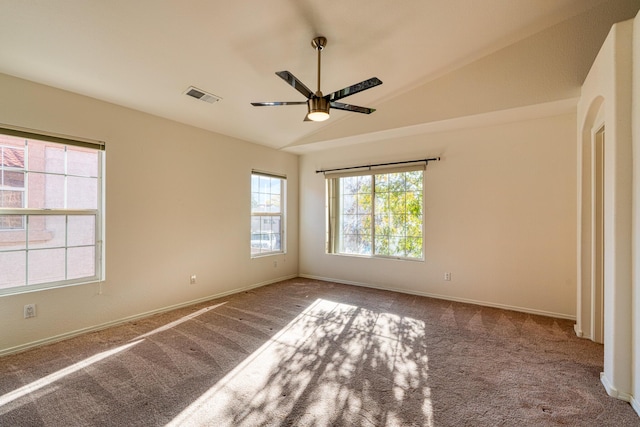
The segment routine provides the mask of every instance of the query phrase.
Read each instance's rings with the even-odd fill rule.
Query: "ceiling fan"
[[[334,92],[328,95],[323,95],[320,89],[321,52],[326,45],[327,41],[326,37],[317,37],[312,40],[311,44],[317,52],[317,91],[314,93],[289,71],[281,71],[274,73],[277,75],[308,99],[304,101],[280,102],[256,102],[250,103],[254,106],[269,106],[298,105],[307,104],[308,108],[308,112],[303,121],[323,121],[329,119],[329,109],[333,108],[348,111],[369,114],[375,111],[375,109],[337,102],[336,101],[346,97],[382,84],[382,81],[375,77],[363,81]]]

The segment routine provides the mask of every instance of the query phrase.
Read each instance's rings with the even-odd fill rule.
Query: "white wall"
[[[575,113],[484,127],[479,127],[419,135],[335,148],[303,155],[300,160],[300,273],[305,276],[325,278],[425,295],[430,295],[568,318],[575,317],[576,269],[576,222],[575,215],[576,193],[576,157]],[[359,165],[371,163],[407,160],[441,155],[441,162],[430,163],[426,171],[425,216],[425,262],[350,257],[325,254],[325,191],[323,175],[314,173],[317,169]],[[449,283],[442,279],[445,272],[453,273]]]
[[[633,268],[632,289],[633,299],[632,314],[633,348],[632,353],[633,393],[632,404],[635,410],[640,414],[640,369],[636,368],[640,365],[640,14],[634,18],[632,41],[633,46],[632,51],[632,113],[631,117],[632,123],[633,178],[633,187],[632,191],[633,203],[633,238],[632,251],[633,257],[632,262]]]
[[[604,369],[601,379],[608,393],[612,396],[629,401],[633,399],[633,379],[634,365],[632,343],[632,317],[634,312],[632,286],[632,216],[633,200],[636,194],[632,190],[633,165],[632,160],[632,45],[633,21],[626,21],[613,26],[594,63],[584,83],[578,107],[577,131],[581,150],[580,159],[589,157],[587,151],[591,145],[592,130],[600,126],[600,117],[604,119],[605,131],[604,180]],[[579,283],[578,306],[581,311],[589,310],[589,305],[596,303],[595,298],[585,303],[591,288],[590,277],[585,272],[590,270],[589,256],[581,256],[589,252],[588,243],[593,240],[588,227],[582,227],[577,241],[581,252],[578,274]],[[581,161],[580,195],[585,196],[590,188],[591,176],[585,163]],[[578,204],[579,214],[585,221],[583,212],[591,210],[589,197],[583,197]],[[590,325],[583,324],[589,316],[580,314],[576,330],[588,330]]]
[[[99,294],[99,285],[92,284],[0,297],[0,354],[20,349],[35,343],[160,309],[296,275],[298,267],[298,197],[298,160],[296,156],[205,131],[103,102],[0,74],[0,118],[3,123],[33,129],[106,141],[106,279]],[[252,168],[286,174],[288,178],[288,255],[250,259],[250,174]],[[24,320],[22,310],[26,303],[37,303],[38,317]],[[225,104],[203,104],[201,108],[211,108],[211,115]],[[189,285],[190,274],[197,274],[197,284]]]

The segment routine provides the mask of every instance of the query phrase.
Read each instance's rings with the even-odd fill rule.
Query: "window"
[[[410,167],[383,172],[352,173],[327,175],[327,191],[328,197],[327,252],[332,253],[412,259],[423,259],[423,168]]]
[[[102,276],[102,192],[103,144],[73,140],[12,129],[0,128],[0,294],[6,294],[100,280]]]
[[[251,178],[251,257],[285,252],[284,227],[285,223],[284,216],[286,177],[261,172],[253,171]]]

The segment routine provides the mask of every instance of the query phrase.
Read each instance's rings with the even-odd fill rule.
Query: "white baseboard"
[[[630,403],[633,408],[638,415],[640,416],[640,402],[639,402],[633,397],[632,396]]]
[[[508,305],[470,299],[454,297],[426,292],[407,290],[358,282],[344,280],[305,274],[298,274],[299,277],[345,284],[390,291],[427,297],[445,300],[465,303],[520,312],[570,320],[576,320],[576,316],[563,313],[559,313],[522,307]]]
[[[634,400],[632,395],[627,393],[622,392],[615,388],[606,376],[604,372],[600,372],[600,379],[608,395],[615,398],[631,403],[633,399]]]
[[[158,314],[212,300],[264,286],[274,283],[298,277],[298,275],[294,274],[274,279],[227,291],[185,302],[137,314],[97,325],[76,330],[54,336],[12,347],[0,350],[0,357],[7,355],[21,352],[33,348],[65,340],[80,335],[105,329],[125,323]]]
[[[581,338],[585,338],[584,337],[583,331],[579,328],[578,324],[574,324],[574,331],[577,337]]]

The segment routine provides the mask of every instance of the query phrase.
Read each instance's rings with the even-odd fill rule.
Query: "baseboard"
[[[633,408],[638,415],[640,416],[640,402],[639,402],[633,397],[632,396],[630,403]]]
[[[604,372],[600,372],[600,379],[608,395],[615,398],[631,403],[634,400],[632,395],[620,391],[615,388],[606,376]],[[634,406],[634,410],[635,408],[637,413],[638,411]]]
[[[305,274],[298,274],[299,277],[332,282],[389,291],[421,296],[438,299],[471,304],[489,307],[521,312],[549,317],[572,320],[576,320],[575,316],[562,313],[551,312],[523,307],[500,304],[477,300],[454,297],[426,292],[414,291],[382,286],[359,282],[331,278]]]
[[[264,286],[274,283],[298,277],[298,275],[294,274],[253,284],[243,287],[219,293],[177,304],[145,312],[93,326],[80,329],[54,336],[1,350],[0,351],[0,357],[25,351],[37,347],[61,341],[91,332],[102,330],[128,322],[148,317],[154,315],[212,300],[239,293]]]
[[[574,324],[574,331],[577,337],[581,338],[585,338],[584,337],[583,331],[579,328],[578,324]]]

